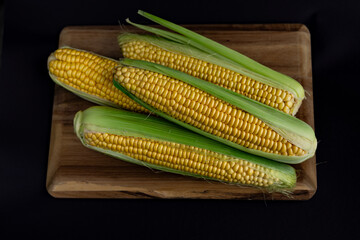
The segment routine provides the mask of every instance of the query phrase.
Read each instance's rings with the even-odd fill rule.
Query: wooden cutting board
[[[314,157],[301,164],[296,165],[298,180],[294,193],[290,197],[277,193],[267,193],[254,188],[247,188],[172,174],[153,170],[121,161],[83,147],[75,135],[73,129],[72,121],[76,112],[87,108],[93,105],[56,85],[55,90],[46,187],[51,196],[62,198],[148,198],[219,199],[294,200],[307,200],[313,196],[317,188],[316,169],[316,161]],[[237,25],[185,25],[189,28],[230,47],[276,70],[291,76],[299,81],[305,88],[307,95],[297,115],[301,119],[314,127],[310,33],[304,25],[298,24],[257,24]],[[117,59],[122,56],[116,41],[117,34],[125,31],[136,32],[140,31],[128,26],[71,26],[63,29],[60,35],[59,46],[69,46],[92,51],[101,55]]]

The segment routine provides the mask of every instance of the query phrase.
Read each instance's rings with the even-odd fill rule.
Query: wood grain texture
[[[280,200],[306,200],[311,198],[316,191],[317,186],[316,171],[316,161],[314,157],[301,164],[293,166],[297,169],[298,179],[294,192],[291,197],[276,193],[267,193],[255,188],[249,188],[192,178],[153,170],[121,161],[83,147],[74,134],[72,122],[74,116],[77,111],[85,109],[94,105],[55,85],[51,135],[46,185],[48,191],[53,197],[66,198],[140,198],[149,199],[154,198],[215,199]],[[297,79],[304,87],[307,93],[307,97],[296,115],[314,128],[314,123],[310,37],[308,29],[303,24],[228,24],[226,25],[185,25],[185,26],[232,48],[274,69]],[[60,35],[59,46],[68,46],[88,50],[109,57],[117,59],[122,56],[116,41],[117,34],[125,31],[136,32],[142,32],[128,26],[71,26],[63,29]]]

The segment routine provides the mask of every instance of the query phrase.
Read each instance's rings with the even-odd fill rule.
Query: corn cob
[[[309,125],[294,117],[211,83],[191,76],[182,72],[157,64],[140,60],[122,59],[115,73],[114,82],[115,86],[141,105],[158,115],[196,132],[244,151],[278,161],[289,163],[299,163],[313,156],[316,148],[316,140],[313,130]]]
[[[295,115],[301,104],[304,97],[304,89],[297,81],[289,77],[264,66],[257,62],[237,52],[196,33],[160,18],[145,12],[139,10],[139,14],[182,35],[176,34],[159,29],[133,23],[129,20],[127,20],[130,24],[163,37],[129,34],[123,34],[118,37],[118,41],[122,49],[124,57],[149,61],[164,65],[187,73],[194,76],[211,82],[246,96],[287,113]]]
[[[115,66],[117,65],[117,61],[87,51],[66,47],[58,49],[48,57],[48,66],[49,74],[55,83],[61,86],[79,96],[89,101],[102,105],[106,105],[138,112],[148,112],[143,107],[133,101],[115,87],[112,82],[115,71]]]
[[[293,188],[296,182],[296,176],[295,171],[292,167],[239,151],[215,141],[182,128],[165,120],[159,118],[107,107],[96,106],[77,113],[74,119],[75,132],[83,145],[89,148],[126,161],[156,169],[179,174],[229,183],[257,187],[273,191],[280,191]]]
[[[160,64],[189,74],[193,76],[213,83],[258,101],[287,113],[295,115],[301,103],[300,98],[295,98],[295,94],[281,88],[274,87],[274,84],[266,84],[246,76],[241,69],[234,71],[228,68],[237,69],[229,64],[216,58],[214,55],[210,56],[190,46],[178,43],[171,42],[165,39],[147,35],[123,34],[117,37],[124,57],[128,58],[148,61]]]

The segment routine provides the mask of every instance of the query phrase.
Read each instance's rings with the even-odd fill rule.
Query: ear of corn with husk
[[[155,28],[139,24],[134,23],[127,19],[129,23],[144,30],[154,33],[161,37],[143,35],[127,34],[122,34],[117,38],[122,49],[125,57],[155,62],[175,69],[184,71],[192,75],[212,82],[237,92],[285,112],[290,114],[295,115],[304,97],[304,90],[300,83],[289,77],[273,70],[235,51],[205,37],[180,26],[150,14],[140,10],[138,13],[143,16],[180,34],[178,34]]]
[[[157,64],[140,60],[124,59],[120,61],[123,66],[118,66],[113,84],[135,101],[154,113],[193,131],[241,150],[277,161],[294,164],[302,162],[314,155],[317,143],[313,129],[306,123],[294,117],[226,89],[176,70]]]
[[[94,103],[139,112],[147,112],[147,110],[132,100],[114,86],[112,82],[115,71],[115,67],[119,64],[116,60],[109,58],[87,51],[66,46],[58,49],[49,56],[47,64],[49,75],[54,82],[62,87],[84,99]]]
[[[122,110],[99,106],[95,106],[77,113],[74,119],[74,126],[77,136],[86,147],[129,162],[168,172],[228,183],[262,188],[271,191],[283,191],[294,187],[296,180],[295,169],[285,164],[275,162],[256,156],[242,152],[200,135],[162,119]]]

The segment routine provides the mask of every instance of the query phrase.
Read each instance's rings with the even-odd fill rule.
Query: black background
[[[3,30],[0,83],[0,239],[12,239],[21,234],[31,239],[39,238],[58,239],[138,239],[149,238],[188,239],[353,239],[359,236],[359,163],[359,117],[355,114],[359,111],[360,51],[360,4],[357,0],[327,1],[288,1],[284,0],[254,1],[194,1],[114,1],[72,1],[68,0],[48,1],[0,1]],[[315,130],[319,143],[317,153],[318,191],[310,201],[287,201],[283,202],[210,200],[113,200],[55,199],[47,193],[45,186],[54,84],[47,75],[46,62],[48,55],[57,48],[59,34],[62,28],[69,25],[115,25],[121,23],[128,17],[139,23],[150,23],[135,14],[139,8],[180,24],[225,23],[304,23],[311,31],[315,118]]]

